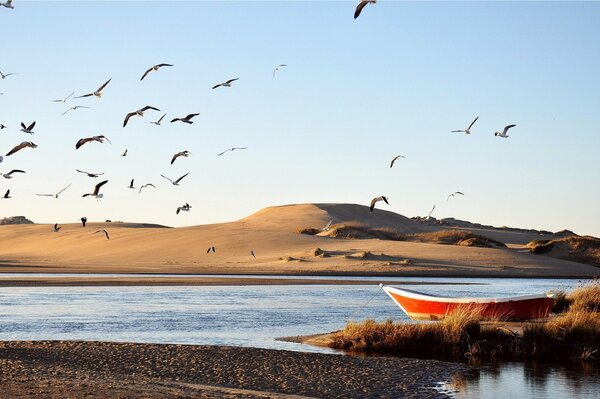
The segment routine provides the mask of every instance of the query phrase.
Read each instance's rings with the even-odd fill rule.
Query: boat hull
[[[548,295],[527,296],[496,299],[498,298],[443,298],[424,294],[409,290],[404,290],[383,286],[382,288],[392,299],[411,319],[420,320],[440,320],[457,311],[467,311],[484,318],[497,318],[505,320],[520,320],[544,318],[548,316],[554,303],[554,299]]]

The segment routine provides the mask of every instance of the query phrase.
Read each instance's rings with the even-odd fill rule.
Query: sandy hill
[[[196,273],[339,273],[450,276],[565,276],[584,277],[600,275],[600,268],[563,260],[532,255],[524,245],[513,244],[508,248],[483,248],[371,239],[343,239],[299,234],[298,230],[308,227],[323,228],[332,218],[336,224],[351,221],[375,227],[391,227],[410,234],[431,231],[431,227],[391,212],[380,210],[370,213],[367,207],[347,204],[303,204],[267,208],[236,222],[176,228],[135,223],[89,223],[85,229],[79,224],[65,224],[59,232],[53,232],[51,225],[18,225],[0,226],[0,271],[123,272]],[[101,234],[94,234],[99,229],[108,229],[110,236],[109,241]],[[216,253],[207,253],[207,248],[216,246]],[[254,251],[256,259],[249,252]]]

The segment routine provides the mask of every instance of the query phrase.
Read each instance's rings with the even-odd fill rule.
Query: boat
[[[493,298],[457,298],[436,296],[406,289],[400,289],[380,284],[381,287],[392,299],[412,320],[441,320],[448,315],[458,310],[464,310],[471,311],[483,318],[499,318],[505,320],[522,320],[544,318],[548,316],[554,303],[553,293],[547,294]]]

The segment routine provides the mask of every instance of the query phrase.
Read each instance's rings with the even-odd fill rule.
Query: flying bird
[[[516,126],[515,124],[513,124],[505,126],[502,132],[503,133],[496,131],[494,135],[497,136],[504,138],[508,138],[509,136],[507,133],[509,129],[510,129]]]
[[[35,121],[28,126],[26,126],[22,121],[20,131],[26,133],[30,134],[34,134],[33,129],[35,126],[36,122]]]
[[[58,226],[58,225],[56,222],[53,227],[53,231],[56,232],[58,232],[62,227],[63,226]]]
[[[251,250],[251,255],[254,256],[252,257],[256,259],[256,256],[253,250]]]
[[[179,152],[173,155],[171,162],[172,165],[179,156],[187,157],[192,154],[188,150],[184,150],[184,151]]]
[[[368,3],[375,4],[376,2],[376,0],[361,0],[357,6],[355,10],[354,17],[354,19],[357,19],[360,15],[363,9]]]
[[[94,234],[98,233],[102,233],[107,237],[105,238],[110,239],[109,234],[107,231],[108,230],[103,229],[101,230],[97,230]]]
[[[111,144],[112,144],[108,138],[103,135],[98,135],[100,136],[94,136],[86,138],[83,138],[77,141],[75,148],[78,149],[84,145],[85,144],[89,142],[97,141],[98,142],[103,143],[104,141],[105,140]]]
[[[174,65],[171,64],[162,63],[153,66],[147,70],[145,72],[141,78],[140,80],[143,80],[150,72],[157,71],[162,67],[169,66],[169,67]]]
[[[214,253],[216,252],[216,248],[213,246],[212,246],[208,248],[207,253],[210,253],[212,251]]]
[[[230,79],[224,82],[218,84],[212,87],[212,89],[215,89],[219,87],[231,87],[231,84],[235,81],[239,80],[239,78],[233,78],[235,79]]]
[[[393,158],[390,164],[390,168],[392,168],[396,160],[402,158],[407,158],[403,155],[397,155],[397,156]]]
[[[38,196],[42,196],[53,197],[57,199],[62,192],[63,192],[71,186],[71,184],[70,184],[55,194],[35,194]]]
[[[82,223],[82,227],[85,227],[87,222],[87,217],[83,217],[80,219]]]
[[[5,179],[10,179],[14,176],[11,175],[14,173],[26,173],[25,171],[17,169],[14,169],[9,172],[5,174],[2,174],[0,173]]]
[[[280,68],[287,67],[287,65],[285,64],[279,64],[273,71],[273,78],[275,78],[276,72],[280,70],[282,69]]]
[[[478,120],[479,116],[477,117],[476,117],[466,129],[462,129],[450,131],[453,132],[462,132],[466,134],[470,134],[471,132],[470,130],[476,122]]]
[[[191,208],[191,207],[187,202],[185,205],[178,207],[177,206],[176,214],[178,214],[182,211],[189,212]]]
[[[159,109],[152,106],[146,106],[138,110],[128,113],[125,118],[123,124],[124,128],[127,124],[130,118],[134,116],[139,116],[143,117],[144,116],[144,112],[151,109],[151,110],[160,111]]]
[[[142,185],[139,190],[139,194],[141,194],[142,189],[147,187],[151,187],[156,188],[152,183],[147,183],[149,184]]]
[[[174,181],[167,177],[161,174],[161,178],[162,177],[168,180],[174,185],[179,185],[179,182],[189,174],[189,172],[184,175],[180,177],[176,180]]]
[[[74,106],[68,109],[64,112],[63,112],[61,116],[63,116],[69,112],[73,110],[76,110],[81,108],[88,109],[91,107],[76,105],[78,106]]]
[[[160,117],[157,121],[147,122],[146,123],[154,124],[158,126],[160,126],[163,119],[166,115],[166,114],[167,113],[163,114],[164,115]],[[181,120],[180,118],[179,120]]]
[[[127,155],[128,150],[126,148],[124,152],[122,153],[124,154],[121,154],[122,157],[126,157]]]
[[[103,198],[103,194],[102,194],[99,192],[101,187],[108,182],[108,180],[104,180],[96,185],[92,193],[87,193],[82,196],[82,197],[86,197],[91,196],[95,197],[98,199]]]
[[[2,124],[0,124],[0,130],[5,129],[8,127]]]
[[[135,189],[134,184],[134,179],[131,179],[130,185],[127,187],[130,189]]]
[[[27,147],[32,148],[36,148],[38,147],[35,143],[31,142],[22,142],[7,153],[6,156],[9,156],[21,150],[22,149]]]
[[[4,3],[0,3],[0,6],[3,6],[10,9],[14,9],[15,8],[12,4],[13,0],[8,0]],[[3,76],[2,78],[4,78]]]
[[[171,123],[178,121],[189,124],[193,124],[194,123],[191,119],[200,114],[198,113],[192,113],[194,114],[189,114],[183,118],[175,118],[171,120]]]
[[[66,103],[69,98],[73,96],[75,92],[73,91],[72,93],[63,99],[59,99],[51,100],[51,102],[55,102]]]
[[[458,191],[453,193],[452,193],[448,195],[447,200],[447,201],[452,197],[457,195],[461,195],[465,196],[464,195],[462,192]]]
[[[232,147],[218,154],[218,156],[220,156],[226,153],[226,152],[238,150],[244,150],[248,148],[246,147]]]
[[[8,189],[5,193],[3,197],[1,198],[5,199],[9,199],[13,197],[10,196],[10,189]]]
[[[381,197],[377,197],[373,198],[370,204],[370,212],[373,212],[374,210],[375,204],[380,201],[384,201],[385,203],[389,205],[388,198],[384,196],[379,196]]]
[[[102,93],[111,80],[110,78],[108,81],[107,81],[95,91],[90,93],[75,97],[76,98],[81,98],[94,96],[100,99],[103,93]]]
[[[0,70],[0,77],[1,79],[5,79],[7,77],[12,75],[16,75],[18,73],[11,73],[3,74]],[[7,6],[5,5],[8,3],[4,3],[3,6],[7,7]],[[12,3],[12,1],[9,1],[9,3]],[[15,8],[13,7],[8,7],[9,8]]]
[[[77,169],[76,170],[77,172],[85,174],[89,177],[94,178],[100,177],[98,176],[105,174],[103,173],[96,173],[88,172]]]

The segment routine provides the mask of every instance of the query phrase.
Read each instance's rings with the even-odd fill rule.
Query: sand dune
[[[236,222],[178,228],[130,223],[89,223],[85,229],[79,224],[65,224],[59,233],[53,233],[51,225],[20,225],[0,226],[0,271],[95,272],[219,273],[342,273],[449,276],[563,276],[586,277],[600,275],[600,269],[578,263],[532,255],[523,245],[513,244],[508,249],[463,247],[423,243],[390,241],[374,239],[351,240],[298,234],[297,230],[308,227],[324,227],[331,218],[336,222],[356,221],[375,227],[392,227],[407,233],[430,231],[433,227],[424,225],[400,215],[380,210],[370,213],[365,206],[341,204],[302,204],[267,208]],[[109,241],[101,234],[93,234],[97,229],[107,229],[112,237]],[[315,256],[315,248],[322,248],[329,256]],[[355,255],[366,251],[377,255],[363,257]],[[216,246],[216,252],[207,254],[206,249],[212,246]],[[512,233],[515,243],[522,239],[517,233]],[[289,257],[300,261],[283,261]],[[509,233],[504,232],[502,236],[510,238]],[[250,251],[254,251],[257,258],[252,257]]]

